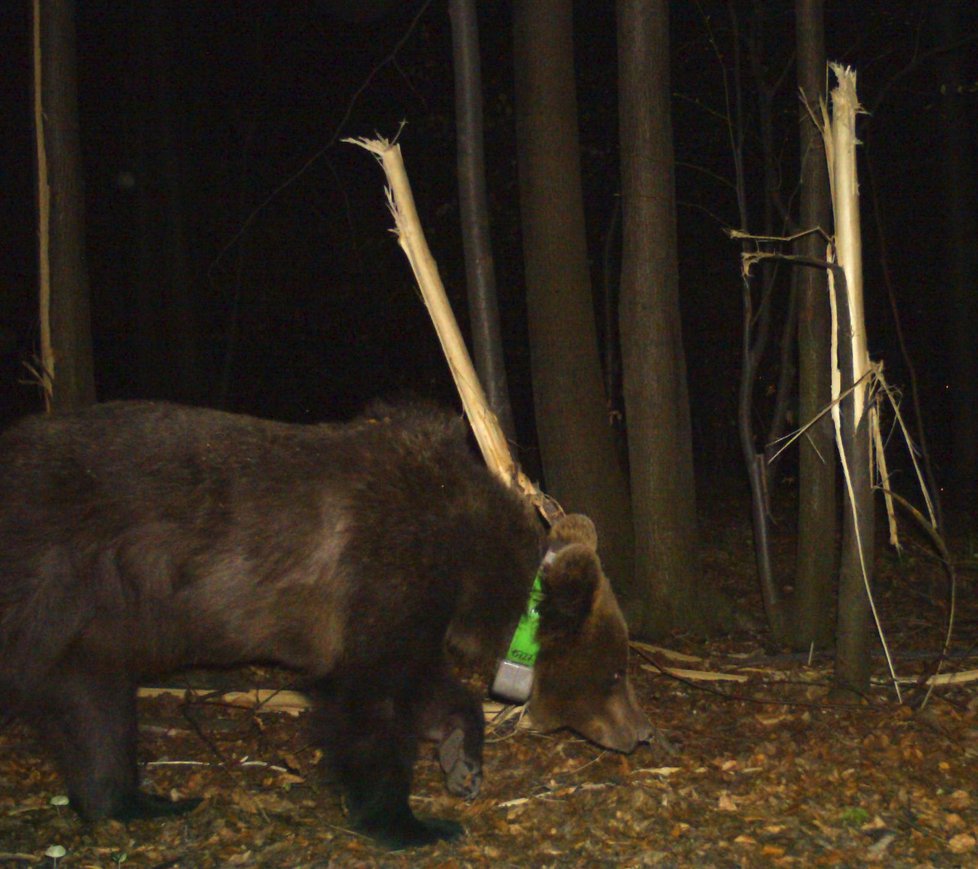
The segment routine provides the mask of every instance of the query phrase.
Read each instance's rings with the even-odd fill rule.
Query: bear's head
[[[539,620],[537,635],[539,646],[529,710],[533,726],[545,731],[568,727],[601,746],[623,752],[631,752],[639,742],[648,741],[653,731],[649,720],[636,703],[627,674],[628,636],[626,624],[596,551],[597,538],[593,524],[586,516],[572,515],[559,520],[551,530],[542,574],[543,598],[538,606]]]

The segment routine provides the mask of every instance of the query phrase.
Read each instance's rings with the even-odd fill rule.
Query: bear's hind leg
[[[179,814],[195,807],[201,800],[173,801],[139,790],[136,757],[137,725],[135,687],[124,672],[99,668],[94,661],[86,668],[64,664],[49,675],[42,692],[30,703],[30,715],[56,760],[67,787],[71,806],[86,820],[109,818],[123,820]]]
[[[408,803],[417,744],[412,704],[361,685],[354,687],[325,682],[317,687],[317,719],[329,770],[344,792],[350,816],[356,828],[387,847],[395,849],[425,845],[444,839],[455,839],[463,833],[462,826],[452,821],[435,819],[421,820],[414,815]]]

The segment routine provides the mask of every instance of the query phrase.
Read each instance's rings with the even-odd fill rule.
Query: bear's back
[[[25,666],[39,675],[85,626],[100,618],[99,632],[144,671],[183,665],[191,655],[200,663],[234,663],[248,658],[276,660],[320,675],[342,657],[351,659],[376,654],[378,630],[397,639],[385,645],[389,657],[425,654],[408,637],[440,650],[445,636],[466,654],[494,654],[522,610],[539,552],[539,531],[527,506],[471,455],[460,420],[449,413],[410,406],[381,408],[349,424],[291,425],[214,411],[152,402],[119,402],[96,406],[77,413],[27,419],[0,437],[0,646],[12,667]]]

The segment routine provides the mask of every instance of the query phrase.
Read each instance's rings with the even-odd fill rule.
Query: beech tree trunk
[[[41,349],[50,379],[49,409],[60,411],[76,409],[95,402],[88,277],[85,260],[84,191],[78,125],[74,4],[69,0],[34,0],[35,51],[35,114],[41,246],[39,250],[43,321],[47,309],[48,323],[42,323],[42,335],[49,335],[49,347]]]
[[[831,416],[826,414],[799,441],[799,492],[798,537],[791,642],[797,648],[830,645],[834,634],[834,591],[837,556],[837,514],[835,446]],[[825,97],[824,0],[795,0],[798,83],[802,101],[799,111],[801,169],[798,224],[804,229],[820,227],[828,233],[831,229],[831,205],[823,137],[813,122],[811,113]],[[805,425],[830,403],[831,322],[826,273],[821,269],[801,267],[798,271],[798,341],[799,423]],[[826,258],[826,243],[822,236],[812,233],[797,241],[797,255],[819,260]]]
[[[666,0],[619,0],[617,6],[618,30],[623,236],[620,318],[624,399],[627,427],[635,537],[635,582],[627,601],[634,631],[656,635],[671,627],[703,629],[707,612],[716,612],[704,592],[698,562],[690,415],[679,307],[677,242],[669,66],[668,7]]]
[[[478,21],[475,0],[450,0],[449,9],[452,31],[459,194],[473,360],[491,409],[497,417],[504,433],[511,442],[516,438],[509,396],[499,319],[497,291],[493,261],[487,202],[483,140],[484,132]]]
[[[842,447],[851,479],[851,487],[844,490],[842,550],[839,579],[833,695],[845,699],[864,696],[869,689],[871,676],[872,626],[870,601],[866,588],[867,579],[871,582],[873,574],[875,520],[872,483],[870,475],[869,405],[860,412],[860,393],[866,393],[865,387],[852,388],[859,370],[852,344],[845,336],[852,334],[854,328],[849,307],[838,286],[838,358],[841,374],[840,395],[845,396],[840,403]]]
[[[517,149],[528,319],[537,432],[547,491],[567,509],[588,514],[597,525],[602,562],[617,590],[631,588],[633,540],[627,481],[616,459],[612,430],[606,415],[587,256],[580,172],[573,56],[571,0],[516,0],[514,7],[514,49]]]
[[[851,395],[843,401],[844,429],[848,464],[852,475],[853,499],[846,492],[843,525],[843,546],[839,576],[839,606],[837,626],[834,691],[838,697],[864,696],[870,687],[872,654],[875,638],[872,633],[872,616],[860,552],[862,546],[868,574],[872,580],[873,545],[875,526],[872,482],[869,478],[869,415],[867,411],[858,422],[852,418],[854,399]]]
[[[835,283],[836,343],[839,400],[837,431],[849,476],[845,496],[836,638],[835,695],[864,695],[870,686],[872,611],[869,595],[874,573],[874,529],[873,496],[870,461],[871,368],[864,311],[861,234],[856,151],[856,114],[859,107],[855,72],[838,64],[831,65],[838,82],[831,95],[831,121],[832,163],[831,167],[835,247],[840,268]]]

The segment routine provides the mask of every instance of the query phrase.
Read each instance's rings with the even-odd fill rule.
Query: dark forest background
[[[405,391],[452,402],[454,391],[406,262],[390,234],[380,172],[364,152],[338,141],[340,136],[394,135],[405,120],[400,139],[425,228],[464,331],[466,310],[456,187],[450,30],[445,1],[403,3],[371,20],[367,3],[197,3],[156,0],[144,3],[77,4],[79,115],[86,187],[87,259],[91,288],[98,398],[166,397],[296,421],[347,417],[372,397]],[[860,97],[874,112],[863,120],[863,231],[871,354],[884,360],[891,383],[907,383],[881,270],[879,232],[884,233],[896,299],[918,375],[941,482],[948,485],[951,363],[947,329],[962,315],[949,304],[946,217],[942,204],[942,68],[934,49],[945,37],[932,4],[828,2],[825,15],[827,56],[858,69]],[[673,3],[672,70],[682,308],[698,479],[741,478],[735,426],[741,321],[739,249],[722,231],[738,224],[728,131],[723,112],[723,73],[732,73],[731,7],[744,31],[760,27],[760,64],[773,93],[782,196],[790,201],[797,172],[797,112],[791,3]],[[3,106],[0,290],[0,392],[3,422],[41,405],[22,363],[36,352],[36,262],[30,98],[30,9],[27,3],[5,3],[0,14]],[[491,222],[505,349],[521,459],[532,474],[535,466],[515,157],[510,3],[480,3]],[[617,280],[617,69],[613,3],[588,1],[575,4],[576,60],[586,217],[596,310]],[[763,182],[756,140],[748,140],[748,182],[759,211]],[[870,167],[881,207],[879,224],[866,192]],[[962,37],[978,32],[975,9],[964,9]],[[776,344],[760,374],[775,384]],[[978,50],[971,50],[967,75],[978,80]],[[971,112],[970,160],[975,161],[975,114]]]

